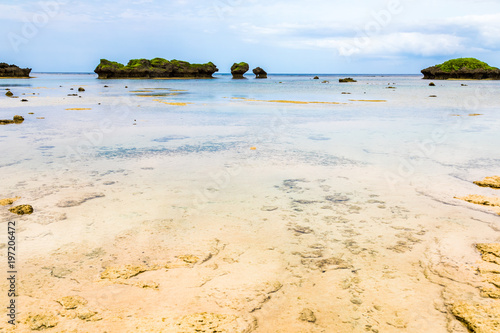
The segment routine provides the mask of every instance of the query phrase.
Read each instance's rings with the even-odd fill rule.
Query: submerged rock
[[[482,187],[488,187],[498,189],[500,189],[500,176],[494,176],[490,177],[486,177],[484,180],[480,181],[474,181],[474,185],[475,184]]]
[[[125,78],[177,78],[181,77],[186,78],[211,78],[214,73],[218,71],[217,67],[211,62],[204,64],[191,64],[188,62],[176,60],[168,60],[161,58],[156,58],[151,60],[143,59],[131,59],[126,66],[117,62],[113,62],[103,59],[93,72],[98,73],[98,79]]]
[[[462,301],[459,301],[452,304],[451,309],[452,314],[468,328],[472,332],[483,333],[498,332],[500,329],[500,307],[491,305],[483,305],[475,303],[470,303]]]
[[[248,64],[244,62],[239,62],[241,63],[234,63],[231,68],[231,74],[233,75],[233,79],[243,79],[244,77],[243,75],[249,70],[249,66]]]
[[[442,64],[436,65],[422,70],[421,72],[424,76],[424,79],[446,80],[447,79],[475,79],[473,80],[489,79],[500,80],[500,69],[491,66],[474,58],[458,58],[456,59],[448,60]]]
[[[57,326],[59,322],[57,317],[51,313],[43,313],[35,314],[29,313],[24,322],[31,330],[35,331],[39,331],[48,329]]]
[[[345,83],[356,82],[358,82],[352,78],[346,78],[342,79],[339,79],[340,84],[341,83]]]
[[[60,304],[65,310],[70,310],[75,309],[82,306],[84,306],[89,302],[80,296],[66,296],[59,299],[56,302]]]
[[[304,308],[301,312],[299,318],[299,320],[312,323],[316,322],[317,319],[316,318],[313,311],[307,308]]]
[[[147,268],[143,266],[126,265],[124,266],[120,266],[110,267],[106,268],[104,272],[103,271],[101,275],[101,279],[115,280],[118,279],[128,279],[135,276],[147,271]]]
[[[26,68],[22,69],[15,65],[10,65],[6,63],[0,63],[0,77],[11,77],[28,78],[31,71],[31,69],[30,68]]]
[[[34,211],[33,207],[30,205],[21,205],[9,209],[9,211],[15,214],[20,215],[28,215],[33,213]]]
[[[263,79],[267,78],[267,72],[263,69],[259,67],[253,69],[253,73],[255,74],[257,79]]]

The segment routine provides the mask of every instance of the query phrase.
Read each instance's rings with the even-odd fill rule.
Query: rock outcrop
[[[253,73],[255,74],[257,79],[266,79],[267,77],[267,72],[263,69],[259,67],[253,69]]]
[[[176,60],[169,61],[162,58],[156,58],[151,60],[143,59],[136,59],[130,60],[126,66],[116,62],[112,62],[102,58],[101,61],[94,71],[98,76],[99,79],[132,78],[142,78],[146,79],[155,78],[211,78],[214,73],[218,71],[217,67],[211,62],[204,64],[191,64],[188,62]]]
[[[22,69],[15,65],[10,65],[6,63],[0,63],[0,77],[11,78],[9,77],[16,78],[29,78],[29,75],[32,69],[30,68],[26,68]]]
[[[451,79],[463,79],[478,80],[487,79],[500,80],[500,69],[491,66],[474,58],[460,58],[447,61],[442,64],[434,66],[424,69],[420,72],[424,75],[424,79],[442,80]]]
[[[248,64],[244,62],[239,62],[241,63],[234,63],[231,68],[231,74],[233,75],[233,79],[243,79],[244,77],[243,75],[249,70],[249,66]]]
[[[345,83],[358,82],[352,78],[345,78],[343,79],[339,79],[339,83]]]

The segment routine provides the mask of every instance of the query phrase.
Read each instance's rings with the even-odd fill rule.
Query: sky
[[[222,73],[227,73],[234,62],[248,61],[250,68],[260,66],[270,73],[294,73],[399,74],[418,74],[422,69],[456,57],[474,57],[500,68],[500,1],[480,0],[294,0],[120,0],[116,1],[94,0],[79,1],[73,0],[38,1],[26,0],[0,0],[0,61],[32,68],[34,72],[92,72],[102,58],[127,64],[129,59],[159,57],[199,63],[214,62]]]

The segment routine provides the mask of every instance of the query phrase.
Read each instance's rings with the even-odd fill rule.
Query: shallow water
[[[18,98],[0,97],[0,120],[20,115],[26,119],[22,124],[0,126],[0,171],[2,175],[0,198],[22,197],[19,202],[34,205],[34,215],[20,217],[19,241],[23,244],[21,256],[27,270],[38,271],[33,257],[49,263],[54,253],[70,252],[83,257],[78,272],[89,265],[81,252],[104,248],[110,255],[104,262],[126,262],[141,252],[146,253],[162,234],[140,231],[152,221],[170,219],[168,251],[204,251],[209,239],[226,244],[227,257],[218,266],[229,264],[236,253],[253,253],[238,269],[227,268],[226,282],[198,293],[210,295],[240,281],[245,286],[233,286],[239,292],[258,282],[278,277],[289,293],[306,279],[326,288],[330,285],[316,272],[302,248],[321,243],[322,249],[343,258],[369,275],[381,273],[394,262],[394,271],[408,277],[423,253],[446,249],[470,261],[472,241],[494,241],[496,236],[481,225],[495,222],[497,217],[488,210],[452,198],[473,193],[495,195],[495,190],[475,187],[472,182],[498,173],[500,137],[500,81],[436,81],[436,88],[416,75],[353,76],[358,83],[338,83],[338,79],[348,75],[321,75],[319,80],[312,80],[313,75],[272,75],[266,80],[233,80],[227,75],[218,75],[212,80],[98,80],[94,74],[33,74],[35,78],[24,80],[1,80],[1,88],[9,88]],[[418,296],[402,306],[403,311],[425,306],[430,287],[400,282],[401,294],[414,293]],[[409,320],[408,331],[417,331],[422,325],[444,331],[444,320],[436,312],[427,317],[417,311],[423,320]],[[332,305],[320,297],[327,289],[299,289],[302,296],[325,311]],[[381,277],[365,295],[367,304],[389,289],[392,282]],[[290,318],[270,312],[265,315],[285,324]],[[76,197],[79,204],[68,208],[63,202]],[[187,303],[177,308],[181,309],[207,309]],[[278,307],[289,306],[290,299],[283,296]],[[2,210],[3,223],[13,218],[7,211]],[[136,238],[118,246],[129,232]],[[100,300],[101,305],[112,312],[113,304]],[[393,299],[384,301],[389,308],[400,303]],[[394,232],[403,229],[412,234],[404,237]],[[38,283],[51,296],[49,284]],[[346,329],[340,323],[322,326]],[[297,262],[297,253],[307,260]],[[91,272],[89,281],[101,272]],[[390,258],[393,253],[403,253],[400,257]],[[305,330],[295,327],[289,332]],[[226,291],[230,298],[236,294]]]

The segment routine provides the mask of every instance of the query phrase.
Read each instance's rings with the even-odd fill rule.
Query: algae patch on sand
[[[127,265],[119,267],[114,266],[106,268],[104,272],[101,275],[101,279],[115,280],[118,279],[128,279],[147,271],[147,268],[143,266]]]
[[[485,178],[481,181],[474,181],[474,185],[475,184],[482,187],[488,187],[498,189],[500,189],[500,176],[494,176],[490,177],[487,177]]]
[[[20,215],[27,215],[32,214],[34,210],[32,206],[30,205],[21,205],[9,209],[9,211],[15,214]]]
[[[4,206],[11,205],[16,201],[22,198],[20,197],[14,197],[16,198],[12,198],[0,199],[0,206]]]
[[[310,104],[331,104],[338,105],[336,104],[341,104],[343,103],[335,102],[331,102],[311,101],[303,101],[283,100],[264,100],[252,99],[240,97],[232,97],[232,99],[256,102],[266,102],[273,103],[294,104],[305,104],[303,105]]]
[[[387,102],[387,100],[361,100],[349,99],[349,101],[365,102]]]

